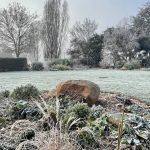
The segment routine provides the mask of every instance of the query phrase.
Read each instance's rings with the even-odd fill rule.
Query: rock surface
[[[84,102],[88,103],[89,106],[93,105],[98,100],[100,89],[95,83],[85,80],[67,80],[69,81],[61,82],[57,85],[55,89],[49,92],[48,97],[56,97],[65,96],[63,95],[68,96],[72,97],[72,98],[80,101],[84,100]]]

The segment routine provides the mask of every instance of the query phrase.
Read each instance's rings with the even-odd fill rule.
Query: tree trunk
[[[20,55],[18,54],[16,54],[16,56],[18,59]]]

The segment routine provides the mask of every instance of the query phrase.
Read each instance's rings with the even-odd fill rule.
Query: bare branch
[[[8,5],[10,6],[6,9],[2,9],[0,12],[0,43],[3,49],[4,50],[11,49],[13,54],[14,52],[17,58],[18,57],[19,57],[21,53],[25,51],[23,44],[24,43],[28,41],[29,36],[28,36],[30,28],[34,21],[36,17],[35,15],[31,15],[27,12],[26,8],[22,6],[18,3],[13,3]],[[7,45],[4,43],[8,42]],[[27,42],[26,44],[28,44]]]

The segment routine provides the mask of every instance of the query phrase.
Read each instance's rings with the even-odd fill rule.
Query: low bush
[[[78,61],[80,61],[80,64],[85,65],[90,65],[88,63],[88,59],[84,58],[82,58]]]
[[[91,57],[89,58],[82,58],[79,60],[80,64],[82,64],[84,66],[95,67],[99,67],[99,63],[95,62],[95,59]]]
[[[73,62],[71,60],[67,59],[56,59],[54,60],[49,63],[49,67],[51,67],[55,65],[61,65],[68,66],[72,67],[73,66]]]
[[[103,109],[103,107],[101,105],[95,106],[96,105],[92,106],[89,117],[90,120],[92,121],[96,120],[96,119],[101,117]]]
[[[38,97],[39,96],[39,92],[37,88],[34,86],[30,84],[26,84],[28,85],[18,87],[15,89],[14,90],[11,95],[12,98],[18,100],[25,99],[23,100],[28,100],[32,97]]]
[[[60,71],[71,70],[71,67],[64,65],[60,64],[56,64],[58,65],[49,66],[49,70],[56,71]]]
[[[110,131],[109,126],[107,121],[107,117],[106,116],[102,116],[98,118],[94,121],[90,123],[90,127],[93,132],[95,133],[96,137],[99,137],[107,135]]]
[[[31,70],[34,71],[42,71],[44,68],[42,63],[40,62],[33,62],[31,65]]]
[[[6,117],[1,117],[0,115],[0,129],[7,126],[10,121],[10,119]],[[1,143],[0,142],[0,144],[1,144]],[[1,147],[0,146],[0,148],[1,148]]]
[[[69,107],[68,111],[67,109],[67,114],[74,112],[72,113],[74,113],[76,118],[87,119],[90,113],[90,109],[86,103],[78,103],[73,106],[74,107]]]
[[[10,91],[6,90],[1,92],[0,93],[0,97],[7,98],[9,97],[10,93]]]
[[[103,70],[104,69],[114,68],[114,65],[111,63],[103,61],[100,62],[100,66]]]
[[[125,62],[119,61],[118,60],[115,64],[115,68],[119,69],[123,67],[124,63]]]
[[[33,106],[35,105],[30,103],[27,101],[21,100],[19,101],[13,102],[10,104],[8,113],[11,119],[11,120],[22,119],[27,119],[33,121],[35,121],[41,118],[42,116],[42,114],[39,109],[35,106]]]
[[[95,139],[94,133],[91,129],[87,127],[83,127],[83,128],[78,130],[78,134],[77,139],[78,142],[82,147],[83,148],[88,150],[96,148],[97,143]]]
[[[150,56],[148,57],[146,58],[148,59],[142,59],[141,61],[142,67],[150,67]]]
[[[139,69],[141,68],[141,64],[139,60],[133,59],[131,60],[126,62],[123,67],[124,68],[128,70]]]
[[[60,71],[58,70],[62,71],[67,70],[71,70],[72,65],[73,67],[73,62],[71,60],[65,59],[56,59],[54,60],[48,63],[50,64],[48,64],[49,70],[56,71]]]

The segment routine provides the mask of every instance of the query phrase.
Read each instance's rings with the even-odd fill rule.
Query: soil
[[[97,103],[98,104],[102,105],[106,110],[106,112],[118,112],[117,104],[122,104],[123,106],[124,102],[124,100],[125,102],[126,100],[125,105],[128,106],[132,104],[135,104],[143,108],[144,109],[149,110],[150,112],[150,103],[145,102],[138,99],[134,97],[127,97],[124,95],[116,93],[105,92],[101,92],[99,96],[99,99]]]

